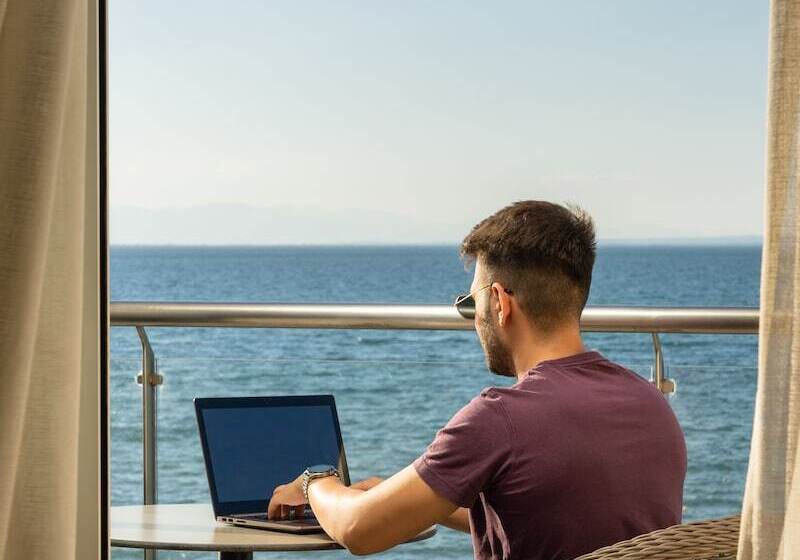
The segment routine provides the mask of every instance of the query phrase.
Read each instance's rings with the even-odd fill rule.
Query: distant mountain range
[[[432,223],[414,216],[400,215],[390,211],[368,212],[361,210],[325,210],[298,208],[264,208],[236,205],[154,209],[131,207],[112,208],[110,218],[111,244],[162,245],[228,245],[367,244],[414,244],[454,242],[460,233],[469,231],[469,227],[447,217]]]
[[[474,225],[474,217],[453,214],[430,218],[393,212],[389,203],[386,211],[292,208],[264,208],[233,204],[223,205],[152,209],[128,206],[112,207],[110,217],[111,245],[456,245]],[[600,238],[599,246],[632,245],[760,245],[760,236],[704,237],[682,237],[665,235],[661,237]]]
[[[763,239],[759,236],[739,236],[717,237],[682,237],[613,239],[602,239],[597,243],[602,246],[631,245],[652,245],[709,246],[732,246],[753,245],[760,246]]]

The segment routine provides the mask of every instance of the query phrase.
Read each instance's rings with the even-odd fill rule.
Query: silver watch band
[[[307,469],[303,472],[302,491],[304,499],[308,504],[308,487],[311,480],[333,476],[339,477],[338,469],[331,467],[323,471],[311,471]]]

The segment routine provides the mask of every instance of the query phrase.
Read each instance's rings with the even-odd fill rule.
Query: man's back
[[[609,544],[681,521],[683,483],[686,470],[686,450],[682,432],[665,398],[649,383],[594,351],[542,362],[513,387],[486,389],[453,417],[422,456],[413,463],[419,474],[434,490],[458,505],[470,508],[470,522],[476,558],[571,558]]]

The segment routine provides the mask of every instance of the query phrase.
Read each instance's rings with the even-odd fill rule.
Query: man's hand
[[[294,480],[286,484],[277,486],[274,490],[267,509],[267,513],[268,519],[283,519],[300,518],[304,517],[305,507],[306,502],[302,492],[302,482],[303,476],[302,474]]]

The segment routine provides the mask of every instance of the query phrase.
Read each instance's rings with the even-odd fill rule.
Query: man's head
[[[594,227],[590,216],[576,207],[567,207],[543,201],[521,201],[504,208],[477,224],[461,243],[461,254],[469,261],[475,261],[475,272],[471,291],[480,290],[476,295],[476,326],[490,370],[501,375],[515,375],[508,333],[504,333],[505,322],[514,321],[516,329],[527,328],[543,338],[563,328],[578,328],[580,316],[588,298],[596,249]]]

